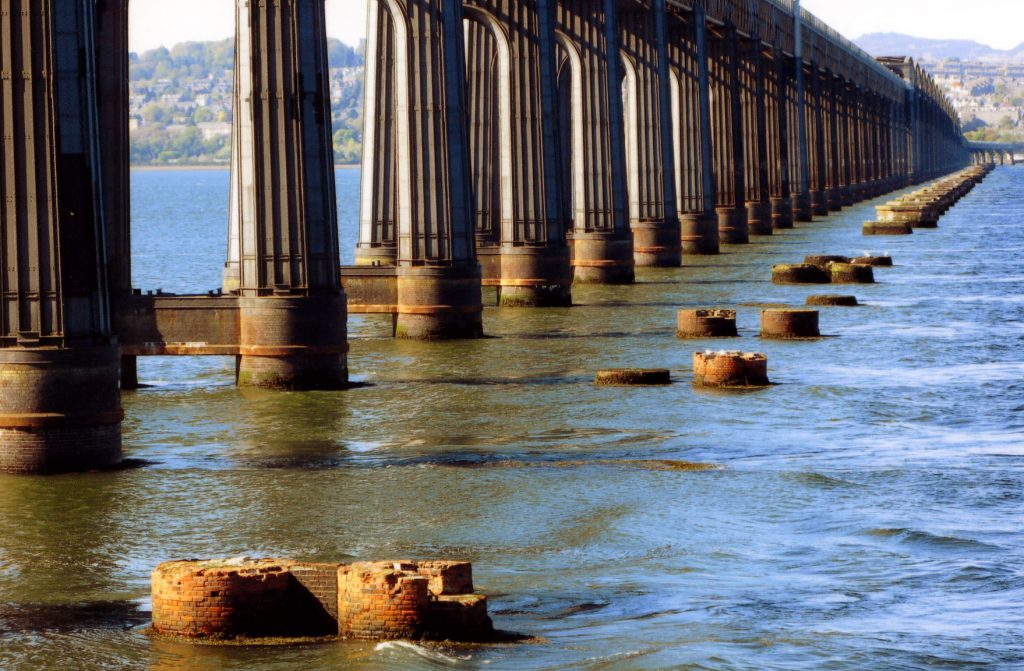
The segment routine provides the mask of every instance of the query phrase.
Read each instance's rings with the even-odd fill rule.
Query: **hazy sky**
[[[971,39],[1004,50],[1024,43],[1024,0],[973,0],[967,4],[961,0],[803,0],[804,6],[851,39],[870,32],[899,32],[919,37]],[[137,51],[188,40],[208,40],[224,38],[233,34],[233,0],[131,0],[131,48]],[[355,46],[365,33],[366,0],[326,0],[329,35]]]

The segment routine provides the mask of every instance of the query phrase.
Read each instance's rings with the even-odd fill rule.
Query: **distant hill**
[[[999,50],[971,40],[946,40],[921,38],[895,33],[872,33],[860,37],[854,41],[862,48],[874,56],[909,56],[919,60],[944,60],[954,58],[966,61],[1007,61],[1024,62],[1024,42],[1012,50]]]

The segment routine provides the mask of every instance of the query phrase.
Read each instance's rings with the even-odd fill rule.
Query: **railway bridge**
[[[133,386],[136,355],[236,355],[238,384],[291,389],[342,388],[347,384],[346,310],[393,313],[396,335],[417,338],[461,338],[482,336],[482,286],[495,286],[503,306],[567,306],[574,283],[630,283],[638,266],[679,266],[687,254],[706,254],[960,168],[980,153],[965,144],[955,112],[928,75],[907,58],[874,59],[791,0],[369,0],[363,176],[357,266],[340,270],[323,0],[237,0],[232,170],[224,287],[201,297],[142,294],[131,282],[127,0],[0,0],[0,242],[5,263],[0,271],[0,471],[30,473],[91,469],[121,462],[121,389]]]
[[[1016,143],[981,142],[969,142],[968,146],[973,164],[985,164],[1012,165],[1024,162],[1024,142]]]

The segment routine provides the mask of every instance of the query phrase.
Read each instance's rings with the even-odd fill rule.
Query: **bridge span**
[[[149,354],[230,354],[238,357],[238,384],[290,389],[339,388],[347,384],[346,288],[353,308],[395,313],[396,335],[421,339],[482,336],[482,285],[496,286],[504,306],[570,306],[572,283],[630,283],[638,266],[679,266],[686,254],[715,254],[719,249],[957,169],[979,154],[964,143],[956,114],[929,76],[907,58],[874,59],[790,0],[369,0],[363,176],[357,264],[340,274],[323,0],[237,1],[232,176],[223,292],[194,297],[143,296],[131,283],[128,121],[128,0],[0,0],[0,215],[5,263],[0,275],[0,470],[18,472],[68,471],[113,465],[121,460],[119,388],[133,385],[134,356]]]
[[[1024,142],[1016,143],[978,142],[972,142],[967,143],[968,148],[971,153],[972,163],[977,164],[1015,165],[1019,163],[1024,163]]]

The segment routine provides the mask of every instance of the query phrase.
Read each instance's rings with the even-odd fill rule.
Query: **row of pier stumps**
[[[876,207],[878,221],[864,223],[863,235],[898,234],[911,233],[913,228],[935,228],[943,214],[984,179],[994,166],[981,165],[970,167],[897,199]],[[860,257],[829,255],[806,256],[803,263],[772,266],[771,281],[777,284],[874,284],[874,269],[893,267],[891,256],[866,254]],[[753,388],[769,386],[767,357],[763,353],[707,350],[693,355],[694,385],[700,387],[727,388]],[[761,313],[760,337],[768,339],[805,340],[820,338],[819,312],[811,306],[852,307],[859,305],[857,298],[851,295],[811,295],[806,300],[807,308],[764,309]],[[683,339],[738,337],[735,309],[698,308],[680,310],[677,315],[677,337]],[[664,369],[630,368],[599,370],[595,377],[596,385],[664,385],[672,383],[671,371]]]
[[[168,562],[157,567],[152,576],[153,633],[193,641],[243,640],[256,639],[288,642],[298,638],[337,638],[363,640],[409,639],[484,642],[510,639],[509,635],[496,632],[487,611],[487,598],[474,592],[471,564],[452,561],[395,561],[346,564],[318,564],[287,560],[242,558],[234,560],[195,560]],[[878,208],[880,218],[901,216],[899,223],[909,228],[934,226],[939,217],[986,176],[993,166],[975,166]],[[889,256],[809,256],[800,264],[774,266],[772,282],[794,284],[841,284],[874,282],[873,268],[893,266]],[[769,386],[767,357],[763,353],[709,350],[693,354],[694,385],[718,388],[753,388]],[[761,338],[805,339],[820,338],[819,311],[807,308],[762,310]],[[683,309],[677,315],[677,338],[737,338],[735,309]],[[671,371],[663,369],[612,369],[597,372],[596,385],[663,385],[672,383]],[[808,306],[856,306],[857,298],[849,295],[816,295],[807,297]],[[865,235],[878,231],[865,224]]]

